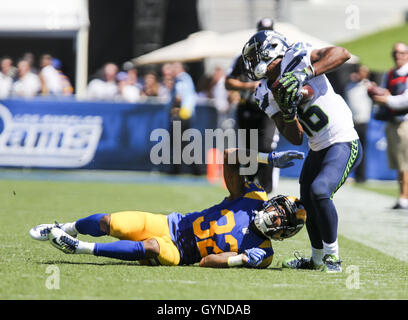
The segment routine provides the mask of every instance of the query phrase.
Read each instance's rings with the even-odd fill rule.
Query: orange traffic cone
[[[207,169],[207,181],[213,184],[218,183],[221,181],[224,188],[226,188],[226,187],[223,175],[223,156],[222,152],[215,148],[212,148],[207,151],[206,157]]]

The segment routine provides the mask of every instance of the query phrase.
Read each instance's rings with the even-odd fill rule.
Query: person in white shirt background
[[[103,78],[101,79],[97,78],[90,81],[88,85],[87,92],[88,99],[93,100],[115,100],[119,93],[119,89],[116,81],[116,77],[118,72],[118,66],[113,63],[106,63],[103,68]]]
[[[40,78],[42,87],[41,91],[42,95],[63,95],[63,86],[62,79],[59,74],[58,70],[53,66],[52,61],[52,56],[48,54],[41,55],[40,64],[41,70],[39,73]]]
[[[9,57],[5,57],[1,59],[0,64],[0,99],[2,99],[7,98],[10,94],[13,82],[12,78],[9,74],[10,67],[12,66],[12,61]]]
[[[12,87],[12,96],[19,97],[25,97],[27,98],[35,96],[40,92],[41,88],[41,83],[39,77],[31,71],[29,62],[25,60],[20,60],[17,65],[18,76],[17,81],[15,81]]]
[[[354,127],[357,132],[364,150],[366,149],[366,135],[367,129],[371,116],[372,105],[373,103],[368,94],[367,90],[367,86],[370,82],[369,79],[370,71],[366,66],[360,65],[357,72],[353,72],[350,76],[350,81],[345,88],[345,99],[352,112]],[[363,153],[362,161],[355,171],[355,182],[362,183],[366,181],[365,168],[365,153]]]

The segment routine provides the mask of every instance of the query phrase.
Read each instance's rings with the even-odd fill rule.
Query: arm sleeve
[[[397,95],[393,96],[391,95],[387,97],[387,104],[391,109],[395,109],[396,110],[401,109],[408,108],[408,89],[406,89],[401,95]],[[408,85],[408,80],[407,82],[407,87]]]

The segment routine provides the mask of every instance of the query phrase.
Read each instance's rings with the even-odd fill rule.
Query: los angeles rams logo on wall
[[[0,104],[0,165],[9,166],[42,167],[79,168],[88,164],[94,157],[102,132],[102,117],[98,116],[56,115],[47,114],[43,115],[35,114],[18,114],[13,116],[5,106]]]

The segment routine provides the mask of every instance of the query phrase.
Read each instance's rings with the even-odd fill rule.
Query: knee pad
[[[330,198],[331,194],[331,192],[329,189],[329,185],[326,180],[320,179],[316,179],[312,184],[310,188],[311,195],[314,200],[318,200]]]

